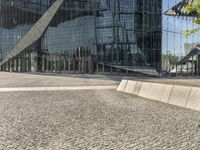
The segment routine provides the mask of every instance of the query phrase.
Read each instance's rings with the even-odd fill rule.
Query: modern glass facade
[[[153,68],[159,71],[161,67],[162,20],[162,0],[65,0],[62,4],[40,38],[10,59],[6,63],[2,64],[2,70],[25,71],[33,71],[80,70],[80,65],[85,68],[91,68],[85,70],[97,70],[97,64],[103,64],[109,66],[127,67],[131,68],[138,67],[146,67]],[[0,0],[0,59],[2,60],[15,48],[17,44],[27,33],[53,4],[56,0]]]

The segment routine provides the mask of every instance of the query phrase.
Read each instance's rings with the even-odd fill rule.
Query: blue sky
[[[183,0],[163,0],[163,8],[164,10],[168,8],[168,5],[170,7]]]
[[[184,44],[185,43],[195,43],[200,41],[200,33],[197,34],[187,39],[184,37],[183,33],[186,29],[196,27],[198,27],[192,24],[191,23],[192,18],[180,17],[175,17],[163,16],[163,44],[162,42],[163,48],[163,52],[170,51],[173,55],[174,53],[177,55],[185,55]],[[163,12],[165,11],[176,4],[182,0],[163,0]],[[173,32],[175,31],[176,33]]]

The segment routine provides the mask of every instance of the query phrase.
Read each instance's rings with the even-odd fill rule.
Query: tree
[[[195,14],[196,17],[195,18],[192,22],[194,24],[199,24],[200,26],[200,0],[194,0],[194,2],[187,5],[186,8],[188,14]],[[199,30],[200,32],[200,27],[197,28],[189,29],[185,31],[184,35],[186,36],[184,37],[188,37],[198,32]]]
[[[178,64],[177,63],[179,62],[180,58],[177,56],[172,55],[170,52],[167,52],[165,55],[163,52],[162,56],[162,60],[165,62],[169,62],[170,67],[172,65]]]
[[[136,63],[138,64],[142,64],[145,63],[146,60],[144,55],[141,53],[136,53],[135,55],[134,53],[134,58]]]

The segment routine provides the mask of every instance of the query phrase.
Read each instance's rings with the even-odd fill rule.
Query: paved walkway
[[[23,87],[7,88],[0,88],[0,92],[18,92],[33,91],[66,91],[81,90],[100,90],[111,89],[115,89],[113,90],[117,89],[117,86],[112,85],[110,86],[67,86],[61,87],[63,86],[57,87]]]
[[[45,73],[37,73],[33,74],[29,73],[16,73],[0,72],[0,88],[6,87],[37,87],[39,86],[44,87],[48,86],[52,87],[57,86],[91,86],[91,85],[95,86],[114,85],[118,85],[121,80],[122,79],[137,80],[142,81],[153,82],[169,84],[183,85],[188,86],[193,86],[200,87],[200,77],[190,78],[160,78],[156,78],[136,77],[127,76],[123,77],[122,76],[102,75],[81,75],[75,74],[77,75],[71,74],[65,74]]]
[[[97,86],[114,85],[118,85],[120,81],[121,78],[116,76],[98,75],[85,75],[61,74],[52,74],[54,73],[49,74],[45,74],[39,73],[35,74],[25,73],[16,73],[0,72],[0,88],[15,87],[50,87],[69,86]]]
[[[178,85],[189,86],[200,87],[200,78],[173,78],[165,79],[159,78],[161,79],[138,79],[141,80],[151,82],[161,83],[168,84]]]
[[[9,73],[6,78],[10,81],[3,81],[1,72],[0,75],[0,80],[3,84],[0,83],[1,88],[19,89],[13,92],[13,90],[0,92],[0,150],[20,150],[24,149],[31,150],[81,150],[85,149],[98,150],[172,150],[200,150],[200,112],[195,111],[182,108],[122,93],[117,92],[113,89],[101,89],[102,86],[109,87],[116,86],[118,81],[104,77],[83,78],[79,77],[61,77],[34,75],[12,74],[9,79]],[[81,85],[81,89],[69,90],[40,90],[40,88],[48,87],[47,81],[51,81],[49,88],[69,88],[71,84]],[[31,91],[18,91],[27,87]],[[16,83],[17,83],[16,78],[21,81],[19,88]],[[83,89],[86,87],[98,87],[95,89]],[[20,76],[28,78],[26,80],[20,80]],[[45,84],[37,82],[45,79]],[[74,85],[73,88],[80,88]],[[7,82],[8,86],[4,83]],[[37,89],[35,92],[33,89]]]

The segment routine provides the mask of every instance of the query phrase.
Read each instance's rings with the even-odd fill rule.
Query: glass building
[[[50,71],[54,72],[59,71],[77,71],[83,73],[91,73],[95,71],[99,71],[103,68],[106,71],[113,68],[134,70],[136,67],[141,72],[146,68],[160,72],[161,66],[161,54],[162,32],[162,0],[0,0],[0,48],[1,70],[8,71],[41,71],[46,72]]]

